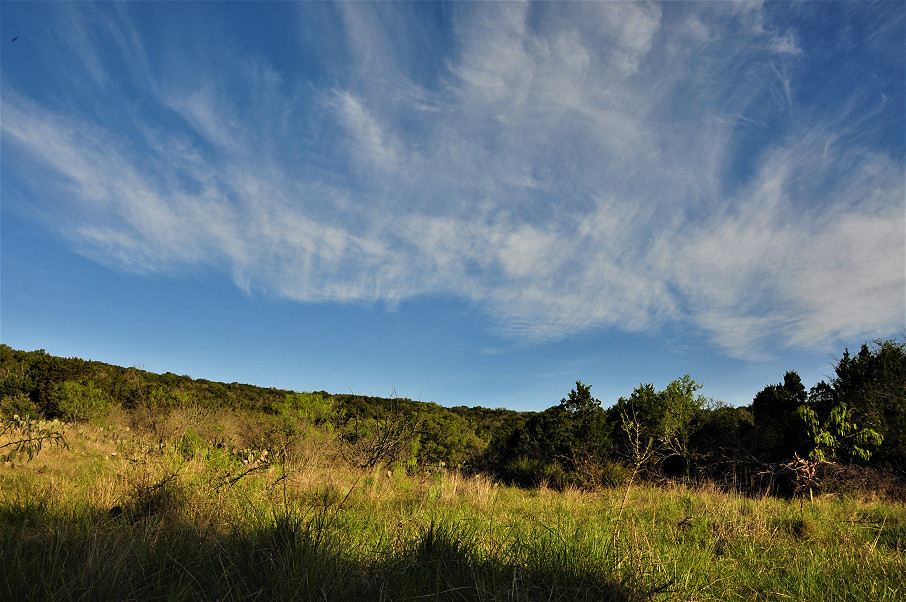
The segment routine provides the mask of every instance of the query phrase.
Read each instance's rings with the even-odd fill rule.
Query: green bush
[[[193,429],[189,428],[180,439],[178,446],[178,450],[182,456],[187,459],[191,459],[204,452],[208,446],[208,442],[194,431]]]
[[[12,395],[5,395],[0,402],[0,416],[10,419],[17,416],[25,420],[35,420],[41,418],[41,414],[36,405],[26,394],[19,392]]]
[[[99,417],[108,411],[112,403],[110,398],[105,392],[98,388],[90,381],[84,384],[71,381],[66,381],[58,385],[56,393],[58,407],[66,420],[77,422],[86,422],[93,418]]]
[[[286,418],[297,418],[306,420],[312,424],[331,430],[342,415],[334,406],[333,400],[319,393],[287,393],[282,401],[272,404],[275,413]]]

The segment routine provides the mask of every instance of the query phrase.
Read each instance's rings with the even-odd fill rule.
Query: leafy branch
[[[68,445],[62,433],[54,429],[60,423],[55,420],[49,426],[43,421],[37,421],[27,417],[23,418],[16,414],[12,419],[4,424],[0,435],[0,439],[8,435],[12,440],[0,445],[0,451],[11,447],[11,450],[0,455],[0,460],[11,462],[24,456],[26,462],[31,461],[42,449],[45,442],[54,445],[58,445],[68,449]]]
[[[872,452],[869,448],[880,446],[884,437],[872,428],[859,428],[853,419],[851,410],[845,402],[834,407],[825,423],[820,422],[815,411],[806,406],[801,406],[798,411],[800,416],[807,426],[810,437],[814,443],[814,447],[809,454],[810,459],[817,462],[832,461],[839,459],[844,453],[854,459],[869,460]]]

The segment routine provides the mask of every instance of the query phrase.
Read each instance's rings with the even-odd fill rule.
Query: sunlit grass
[[[187,426],[171,427],[166,441],[131,427],[126,415],[103,423],[65,427],[69,448],[48,448],[30,463],[0,468],[0,589],[0,598],[9,599],[444,599],[457,600],[614,599],[739,600],[898,600],[906,596],[906,507],[886,501],[825,496],[806,503],[770,498],[749,498],[708,488],[634,486],[629,490],[526,490],[498,485],[485,476],[465,476],[453,471],[411,472],[400,466],[355,470],[342,463],[326,436],[313,432],[270,454],[273,461],[261,461],[263,451],[241,435],[242,421],[217,431],[232,444],[216,447],[189,435]]]

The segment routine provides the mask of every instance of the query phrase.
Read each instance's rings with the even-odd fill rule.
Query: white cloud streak
[[[80,20],[71,43],[92,50],[57,74],[110,94],[115,68],[92,44],[103,36],[132,55],[133,81],[142,109],[103,120],[104,107],[85,98],[40,101],[8,85],[3,94],[2,131],[7,171],[60,204],[44,216],[83,252],[121,270],[167,273],[209,265],[225,271],[243,288],[306,302],[398,302],[423,295],[452,295],[484,309],[505,333],[534,340],[555,339],[596,327],[650,332],[667,322],[703,331],[732,356],[761,358],[773,344],[818,347],[841,337],[872,336],[903,327],[906,282],[903,160],[852,136],[847,124],[883,131],[878,115],[839,113],[826,115],[797,106],[796,85],[808,53],[794,31],[770,26],[762,6],[613,3],[502,4],[461,6],[435,77],[414,76],[422,49],[405,46],[431,37],[407,23],[411,15],[397,6],[346,4],[336,24],[347,33],[347,52],[321,57],[335,76],[321,83],[263,57],[169,56],[155,77],[145,42],[121,13],[89,34]]]

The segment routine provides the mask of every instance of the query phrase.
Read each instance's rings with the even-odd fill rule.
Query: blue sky
[[[830,373],[833,357],[870,339],[900,336],[906,326],[906,221],[904,182],[906,7],[903,2],[481,3],[6,3],[0,4],[2,257],[2,341],[11,346],[223,381],[308,390],[406,397],[441,403],[539,410],[558,403],[580,378],[607,407],[643,381],[662,387],[686,372],[703,385],[702,394],[733,404],[748,404],[757,391],[796,369],[809,387]]]

